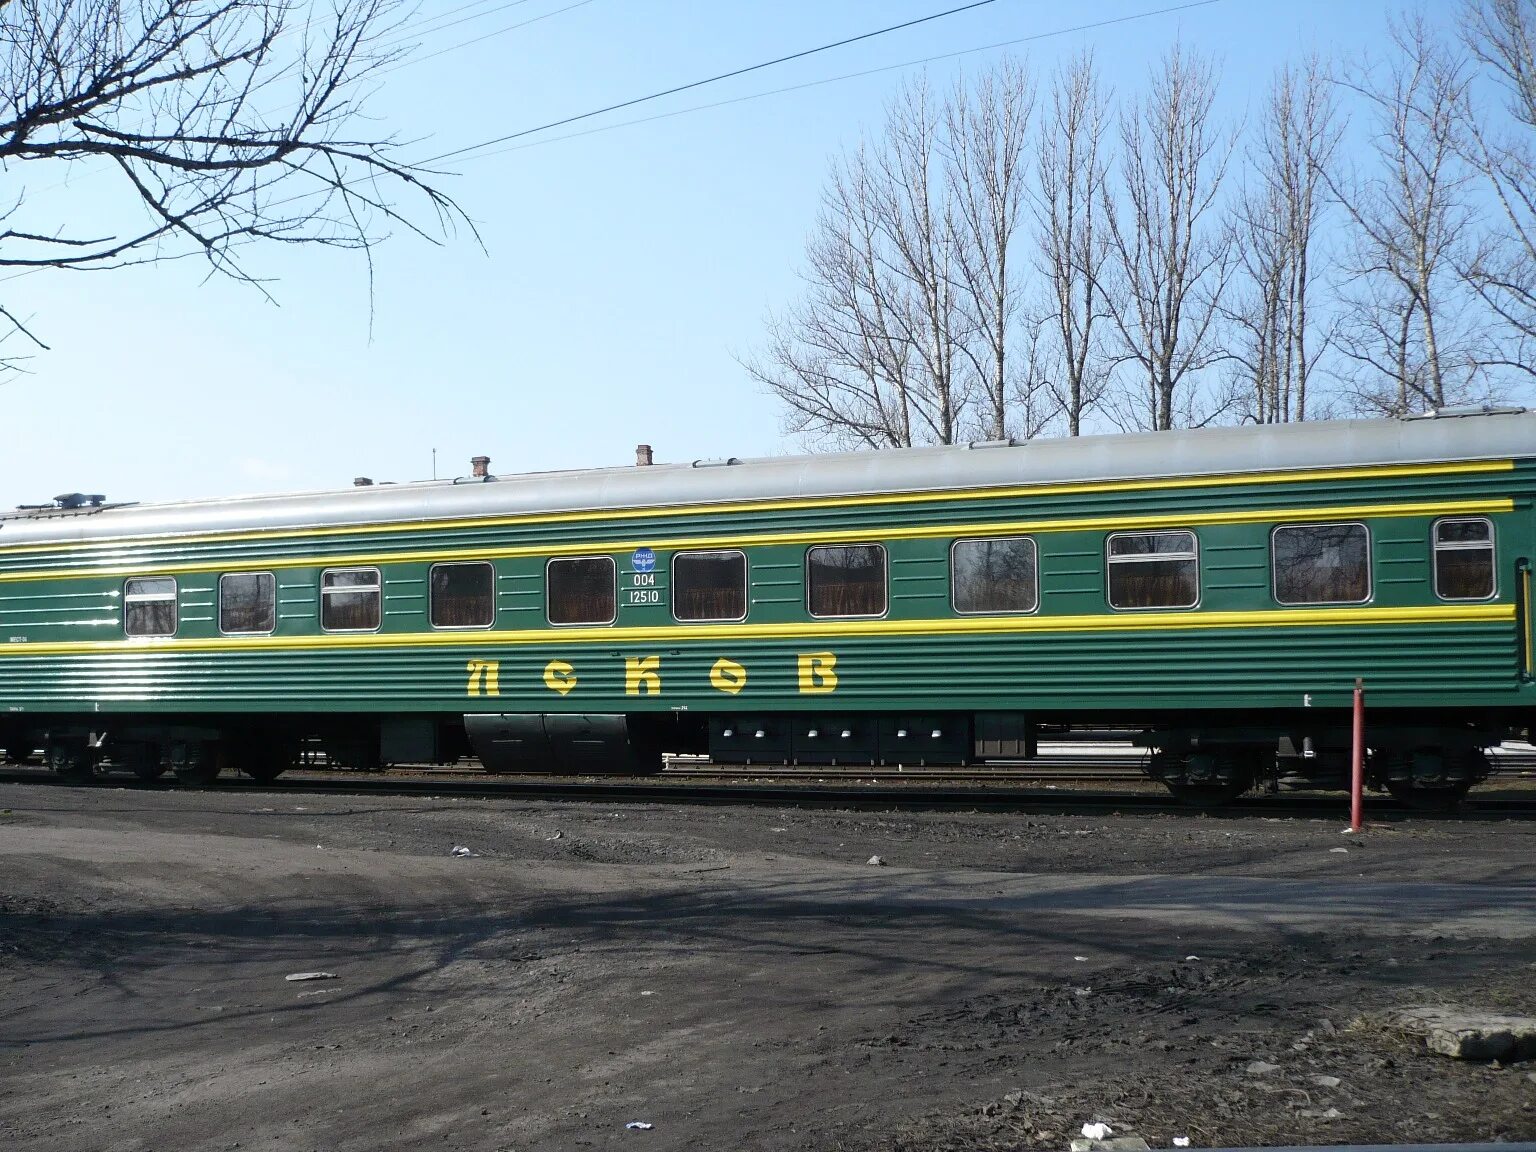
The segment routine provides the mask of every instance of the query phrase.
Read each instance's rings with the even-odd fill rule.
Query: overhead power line
[[[434,58],[545,20],[591,3],[593,0],[575,0],[575,2],[542,14],[423,55],[412,55],[389,68],[381,70],[377,75],[385,75]],[[517,0],[518,2],[504,7],[514,7],[526,0]],[[487,13],[483,13],[472,18],[478,19]]]
[[[465,161],[476,160],[689,114],[742,103],[844,81],[1019,45],[1218,4],[1224,0],[1190,0],[1184,3],[1033,34],[1017,38],[795,84],[582,130],[483,152],[478,150],[504,141],[495,141],[462,149],[425,160],[421,164],[431,164],[450,157],[461,157]]]
[[[423,19],[418,23],[401,25],[398,30],[405,34],[391,37],[380,46],[387,47],[410,41],[419,36],[430,35],[467,22],[484,18],[528,2],[528,0],[507,0],[486,11],[475,12],[462,16],[458,15],[475,8],[484,8],[494,0],[471,0],[473,1]]]
[[[998,0],[973,0],[973,2],[922,17],[751,65],[526,129],[435,157],[423,163],[432,163],[548,130],[707,85],[887,34],[992,4]]]

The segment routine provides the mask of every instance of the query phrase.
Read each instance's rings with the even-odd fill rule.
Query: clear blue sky
[[[205,277],[195,260],[95,274],[43,273],[13,283],[4,301],[54,346],[0,386],[6,449],[0,453],[0,506],[42,501],[64,491],[104,492],[113,500],[162,500],[348,485],[356,474],[400,482],[439,476],[466,474],[471,455],[487,454],[498,473],[629,463],[637,441],[655,444],[658,461],[787,452],[776,404],[749,381],[736,360],[759,344],[765,313],[796,298],[796,273],[831,154],[881,123],[881,107],[912,67],[501,153],[459,164],[438,181],[480,225],[486,252],[464,234],[437,248],[401,232],[377,251],[371,339],[366,269],[358,254],[297,247],[249,252],[249,269],[270,280],[276,308],[247,286]],[[723,3],[700,0],[592,0],[567,12],[394,71],[369,103],[370,113],[425,157],[730,69],[951,7],[957,0],[860,0]],[[1226,114],[1257,108],[1275,68],[1308,49],[1355,57],[1383,40],[1389,7],[1364,0],[1223,0],[1206,6],[925,65],[936,85],[1018,51],[1044,76],[1064,57],[1092,44],[1111,83],[1132,90],[1175,37],[1221,59]],[[1168,0],[1002,0],[981,9],[550,133],[567,132],[1153,10]],[[570,4],[573,0],[532,0],[421,40],[421,56]],[[106,215],[108,176],[77,181],[70,204]],[[33,164],[7,173],[7,186],[42,189],[63,176]],[[418,21],[463,1],[428,0]],[[1436,22],[1451,20],[1452,3],[1427,8]]]

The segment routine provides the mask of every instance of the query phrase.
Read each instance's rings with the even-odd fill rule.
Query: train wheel
[[[61,779],[72,784],[89,784],[95,779],[97,765],[95,757],[91,750],[83,744],[59,742],[47,744],[45,761],[50,769]]]
[[[169,762],[179,783],[202,786],[213,783],[218,777],[221,766],[216,746],[206,742],[191,742],[173,746]]]
[[[295,752],[278,741],[258,737],[233,742],[228,745],[226,757],[231,767],[241,774],[260,783],[270,783],[281,775],[295,760]]]
[[[1457,749],[1434,745],[1425,745],[1410,749],[1394,750],[1383,757],[1383,769],[1378,778],[1391,796],[1409,807],[1423,811],[1449,811],[1459,805],[1474,784],[1486,778],[1490,768],[1486,754],[1480,749]]]
[[[1192,807],[1210,808],[1229,803],[1249,790],[1257,781],[1262,764],[1260,754],[1251,748],[1239,746],[1232,748],[1204,748],[1184,754],[1156,750],[1149,765],[1149,773],[1164,784],[1178,803]]]
[[[153,744],[137,744],[129,747],[124,753],[122,758],[125,766],[130,769],[139,780],[148,783],[159,779],[166,772],[168,767],[162,756],[160,746]]]

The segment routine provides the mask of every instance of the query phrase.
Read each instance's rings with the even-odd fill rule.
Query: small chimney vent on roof
[[[472,457],[471,461],[473,477],[483,479],[488,477],[488,467],[490,463],[490,458],[484,455]]]
[[[636,467],[652,466],[653,462],[653,453],[652,446],[648,444],[640,444],[636,446]]]
[[[373,486],[375,482],[371,478],[363,476],[354,477],[353,484],[356,487],[362,487]]]

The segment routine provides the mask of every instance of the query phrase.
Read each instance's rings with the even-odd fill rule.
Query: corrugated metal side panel
[[[738,643],[679,643],[645,648],[613,640],[581,644],[225,653],[155,653],[0,660],[0,698],[13,710],[105,710],[318,711],[647,711],[770,708],[857,709],[1300,707],[1308,693],[1317,707],[1344,705],[1355,676],[1366,678],[1374,706],[1514,705],[1519,701],[1519,641],[1513,625],[1495,622],[1405,626],[1196,629],[1161,632],[864,638],[825,637]],[[797,658],[813,653],[834,655],[835,691],[801,693]],[[626,695],[627,657],[655,657],[660,694]],[[735,694],[711,686],[711,669],[724,657],[745,669],[745,685]],[[576,686],[564,695],[547,686],[544,673],[550,660],[565,661]]]

